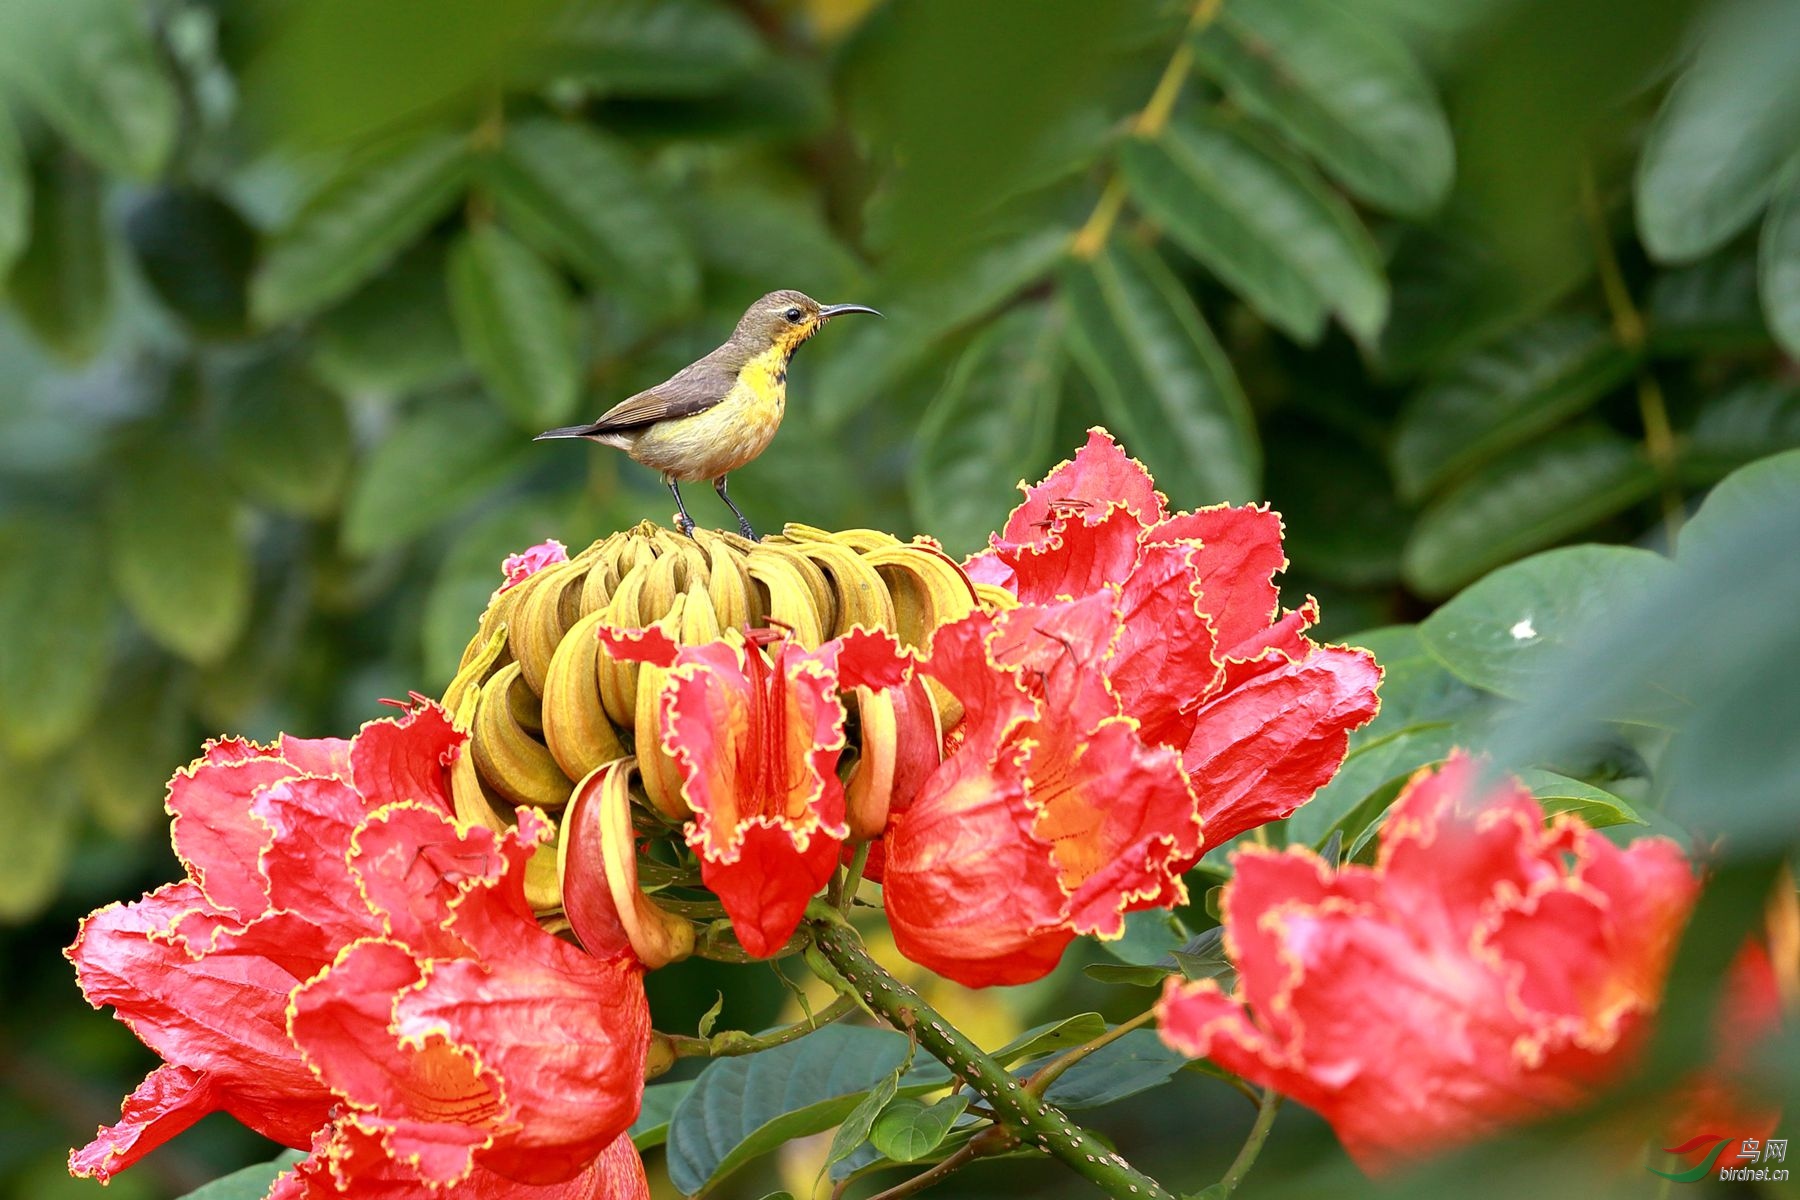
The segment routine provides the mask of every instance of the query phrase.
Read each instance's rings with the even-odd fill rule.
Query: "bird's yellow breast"
[[[773,347],[748,361],[721,403],[691,416],[661,421],[642,432],[629,452],[632,458],[678,481],[711,480],[730,473],[758,457],[772,440],[784,416],[788,349]]]

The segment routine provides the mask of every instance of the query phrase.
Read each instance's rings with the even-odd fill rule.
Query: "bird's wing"
[[[593,423],[593,432],[608,432],[636,428],[663,420],[693,415],[711,408],[723,400],[735,381],[738,372],[716,352],[685,368],[664,382],[627,398],[611,408]]]

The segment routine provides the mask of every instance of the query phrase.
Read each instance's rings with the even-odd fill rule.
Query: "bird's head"
[[[823,305],[801,292],[793,290],[779,290],[767,294],[753,303],[738,324],[732,339],[754,353],[770,348],[777,348],[790,353],[832,318],[845,313],[868,313],[880,315],[874,308],[855,304]]]

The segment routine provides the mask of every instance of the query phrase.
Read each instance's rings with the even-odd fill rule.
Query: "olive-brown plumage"
[[[545,431],[536,439],[583,438],[622,449],[634,460],[659,471],[676,499],[679,526],[690,535],[695,524],[687,514],[678,485],[706,478],[737,517],[744,536],[755,539],[754,529],[727,494],[726,476],[759,456],[771,441],[785,412],[787,368],[794,351],[834,316],[852,312],[876,313],[871,307],[849,304],[823,306],[799,291],[779,290],[765,295],[750,306],[727,342],[661,383],[625,399],[591,423]]]

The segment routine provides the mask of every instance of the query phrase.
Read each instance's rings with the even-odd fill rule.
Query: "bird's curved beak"
[[[884,315],[877,310],[871,307],[855,304],[835,304],[821,307],[819,311],[819,319],[827,319],[847,313],[866,313],[878,316]]]

